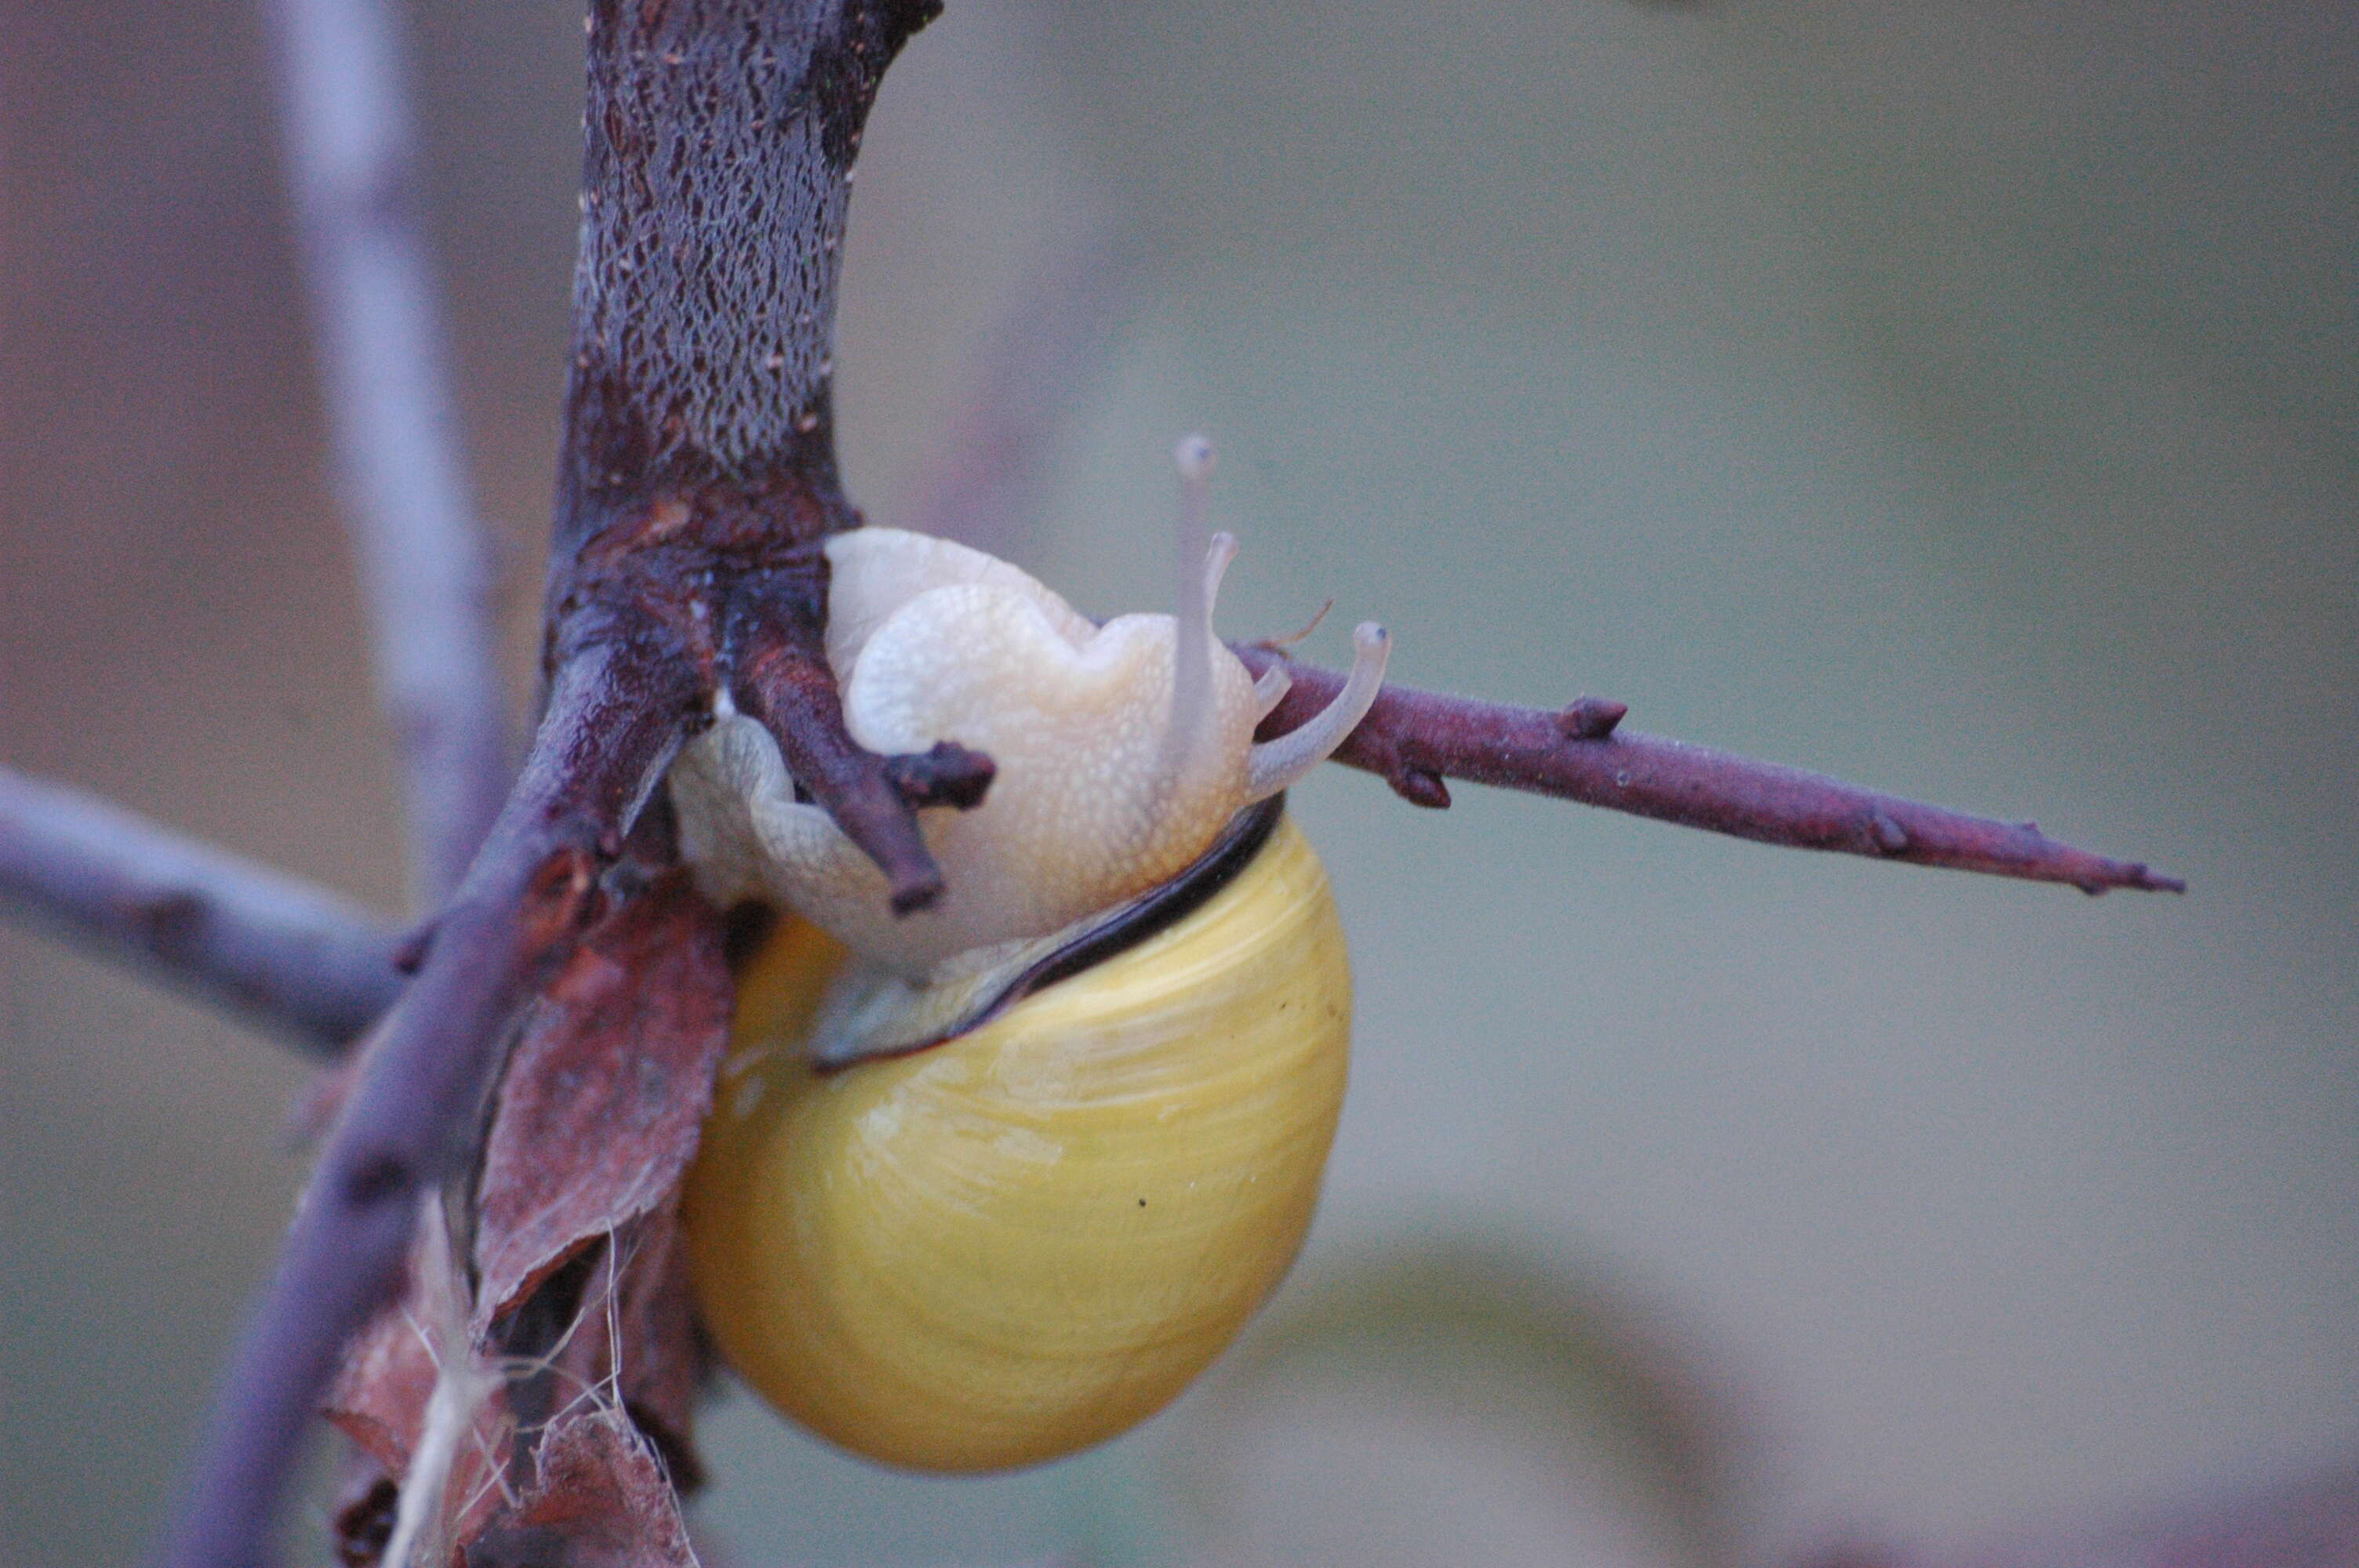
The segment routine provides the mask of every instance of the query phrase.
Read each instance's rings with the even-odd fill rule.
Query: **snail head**
[[[1202,537],[1212,449],[1192,436],[1175,451],[1182,484],[1182,589],[1178,614],[1135,613],[1095,623],[1020,568],[951,541],[894,529],[864,528],[831,537],[828,650],[852,738],[875,753],[919,752],[944,740],[990,754],[998,769],[985,800],[973,810],[927,812],[921,829],[945,876],[946,892],[931,908],[897,916],[884,878],[819,806],[799,802],[774,740],[720,697],[713,727],[684,752],[669,776],[686,854],[708,893],[725,902],[751,896],[786,904],[874,963],[919,979],[947,958],[993,945],[1038,938],[1156,887],[1200,856],[1240,808],[1292,784],[1343,741],[1377,695],[1388,645],[1381,627],[1360,626],[1352,676],[1332,704],[1306,724],[1270,742],[1255,742],[1254,729],[1287,693],[1282,669],[1256,681],[1211,630],[1220,581],[1238,546],[1227,533]]]

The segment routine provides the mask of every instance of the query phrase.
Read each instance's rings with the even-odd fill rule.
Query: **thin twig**
[[[1379,773],[1412,805],[1447,807],[1449,777],[1530,791],[1782,846],[1824,849],[2074,885],[2096,893],[2115,886],[2183,892],[2176,880],[2051,841],[2028,825],[2002,824],[1860,788],[1835,779],[1648,735],[1615,733],[1627,706],[1587,696],[1554,712],[1447,697],[1390,687],[1336,760]],[[1024,288],[986,356],[965,415],[929,474],[923,500],[907,524],[1006,557],[1021,535],[1053,436],[1102,348],[1120,297],[1124,255],[1103,236],[1042,266]],[[1296,663],[1264,646],[1237,647],[1256,674],[1281,659],[1297,684],[1263,733],[1285,733],[1331,699],[1344,677]]]
[[[106,959],[133,966],[255,1024],[315,1056],[333,1057],[387,1009],[402,986],[394,960],[400,936],[365,910],[321,888],[201,844],[79,791],[36,781],[0,767],[0,901]]]
[[[924,753],[907,753],[886,757],[883,771],[887,781],[909,807],[945,806],[969,810],[981,804],[996,773],[995,765],[989,756],[949,741],[940,741]]]
[[[1617,728],[1624,705],[1586,697],[1557,712],[1495,704],[1387,686],[1335,760],[1378,774],[1412,804],[1440,808],[1449,805],[1446,777],[1537,793],[1767,843],[2073,885],[2093,895],[2115,888],[2183,892],[2184,883],[2136,863],[2108,859],[2047,838],[2032,823],[2005,824],[1876,792],[1826,776]],[[1343,675],[1299,664],[1266,646],[1236,644],[1234,650],[1255,674],[1282,665],[1294,682],[1287,697],[1265,723],[1265,733],[1284,733],[1322,708],[1343,686]]]
[[[2337,1468],[2272,1486],[2084,1522],[2062,1520],[1988,1536],[1957,1548],[1900,1548],[1861,1541],[1844,1542],[1799,1560],[1800,1568],[2349,1568],[2359,1562],[2359,1465],[2347,1462]]]
[[[918,799],[903,788],[894,762],[905,773],[924,764],[915,758],[889,760],[859,747],[850,735],[824,643],[826,580],[824,573],[775,574],[768,592],[749,598],[742,612],[746,622],[733,694],[741,708],[775,735],[788,770],[885,875],[895,912],[908,914],[930,905],[943,891],[943,876],[919,833],[914,813]]]
[[[560,665],[527,766],[473,867],[443,913],[421,968],[374,1044],[308,1187],[273,1281],[234,1356],[194,1486],[163,1561],[173,1568],[239,1568],[267,1561],[275,1509],[320,1396],[349,1338],[397,1285],[419,1195],[470,1162],[516,1011],[568,954],[600,905],[598,872],[621,849],[625,827],[672,755],[698,697],[683,662],[621,638],[583,648]]]
[[[412,126],[397,49],[392,0],[270,0],[289,159],[353,539],[371,602],[383,702],[406,762],[411,876],[422,904],[435,905],[459,882],[498,812],[513,773],[514,750],[495,651],[488,546],[462,470],[440,310],[418,219]]]
[[[1021,558],[1026,536],[1037,519],[1052,444],[1104,365],[1136,257],[1108,231],[1045,255],[1025,279],[979,363],[961,416],[927,469],[919,502],[898,525],[959,541],[1003,558]]]

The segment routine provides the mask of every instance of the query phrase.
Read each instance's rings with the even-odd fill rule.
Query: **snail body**
[[[883,877],[819,806],[799,800],[775,740],[722,697],[712,728],[684,751],[669,776],[685,854],[716,903],[754,898],[795,910],[864,957],[914,981],[994,944],[1038,939],[1166,882],[1198,857],[1241,808],[1288,788],[1340,744],[1377,694],[1387,644],[1380,627],[1358,628],[1353,678],[1322,715],[1274,741],[1256,742],[1253,730],[1287,692],[1282,672],[1258,684],[1210,632],[1212,599],[1236,544],[1217,535],[1182,614],[1126,614],[1094,623],[1016,568],[951,541],[884,528],[862,528],[826,541],[831,577],[828,650],[852,738],[875,753],[922,752],[945,739],[990,755],[998,772],[975,810],[926,813],[919,825],[946,884],[933,907],[897,914]]]
[[[1117,1434],[1170,1401],[1228,1343],[1284,1273],[1309,1227],[1344,1088],[1351,990],[1342,932],[1323,871],[1299,829],[1279,820],[1221,888],[1167,929],[1026,997],[945,1043],[831,1071],[794,1046],[830,957],[826,937],[798,925],[775,936],[746,974],[737,1041],[689,1189],[689,1230],[698,1297],[720,1348],[746,1381],[788,1415],[845,1448],[893,1465],[945,1472],[998,1468],[1043,1461]]]

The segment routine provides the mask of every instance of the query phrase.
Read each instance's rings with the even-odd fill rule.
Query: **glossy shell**
[[[976,1030],[919,1052],[821,1074],[797,1045],[835,955],[827,939],[793,922],[759,956],[743,981],[737,1036],[688,1194],[690,1251],[704,1318],[739,1374],[783,1411],[845,1448],[896,1465],[975,1471],[1041,1462],[1118,1434],[1167,1404],[1225,1346],[1288,1268],[1311,1218],[1346,1080],[1350,984],[1343,935],[1323,870],[1291,822],[1281,820],[1249,865],[1170,929],[1024,999]]]

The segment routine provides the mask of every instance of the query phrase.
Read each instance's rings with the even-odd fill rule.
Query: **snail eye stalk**
[[[1253,744],[1248,754],[1248,799],[1263,799],[1292,786],[1339,749],[1366,715],[1381,690],[1389,651],[1389,635],[1378,623],[1363,622],[1353,631],[1354,660],[1344,686],[1330,704],[1299,728],[1270,741]],[[1268,707],[1283,698],[1288,687],[1278,684]]]

